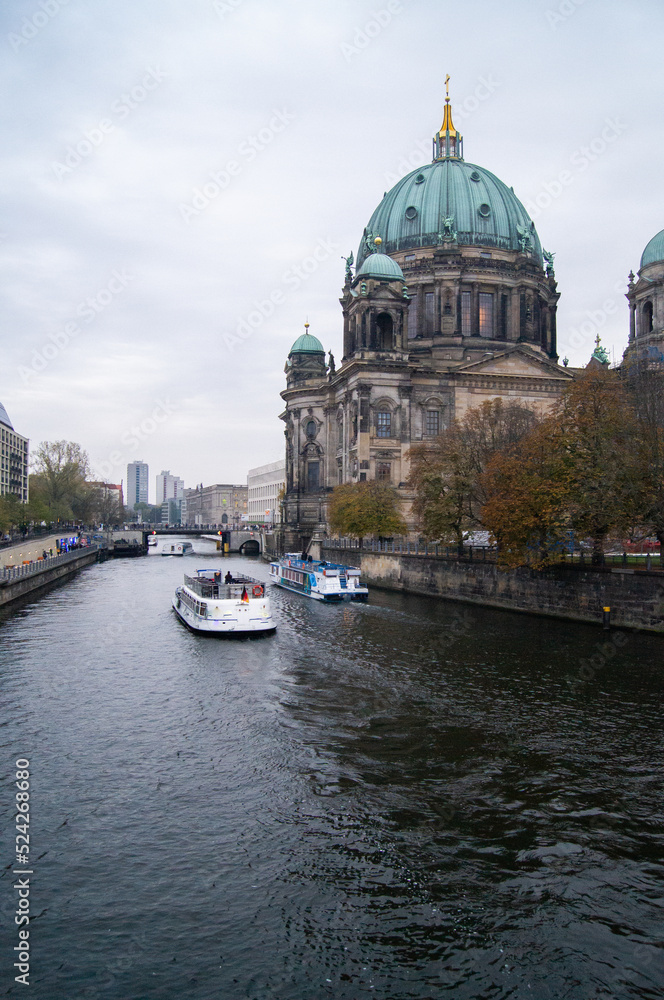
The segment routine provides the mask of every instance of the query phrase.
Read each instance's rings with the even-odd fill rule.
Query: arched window
[[[317,423],[313,420],[309,420],[306,425],[306,434],[307,438],[312,439],[316,436],[317,430]]]
[[[653,303],[648,299],[644,304],[642,309],[643,325],[642,332],[646,334],[652,332],[653,328]]]

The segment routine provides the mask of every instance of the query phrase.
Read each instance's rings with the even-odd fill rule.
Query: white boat
[[[182,622],[195,632],[205,634],[244,636],[256,633],[273,633],[276,627],[271,611],[269,598],[261,581],[246,577],[236,577],[226,582],[231,575],[212,569],[197,570],[195,578],[185,575],[183,586],[176,589],[172,604],[175,611]]]
[[[186,541],[175,541],[173,542],[165,542],[161,550],[161,556],[168,556],[173,555],[176,556],[182,556],[194,553],[193,543]]]
[[[360,582],[360,570],[354,567],[324,561],[304,560],[297,554],[287,553],[282,558],[270,563],[270,580],[276,585],[311,598],[331,603],[346,601],[366,601],[368,597],[368,588]]]

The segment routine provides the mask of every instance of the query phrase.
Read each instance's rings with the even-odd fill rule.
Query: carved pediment
[[[529,350],[518,347],[513,350],[496,354],[490,357],[467,363],[457,368],[456,372],[461,374],[496,375],[530,377],[556,377],[567,380],[573,379],[571,373],[546,357],[537,355]]]

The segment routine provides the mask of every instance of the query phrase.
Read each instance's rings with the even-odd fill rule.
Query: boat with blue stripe
[[[368,601],[368,588],[360,582],[360,569],[336,563],[301,558],[298,554],[286,553],[283,557],[270,563],[270,579],[272,583],[305,596],[330,603],[353,601]]]

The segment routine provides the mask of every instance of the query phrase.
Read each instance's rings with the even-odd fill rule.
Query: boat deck
[[[206,577],[192,577],[185,575],[184,580],[185,586],[202,598],[224,600],[240,599],[245,588],[249,597],[263,595],[265,586],[262,581],[247,577],[235,577],[232,583],[224,583],[223,578],[219,581]],[[261,595],[253,595],[253,587],[261,587]]]

